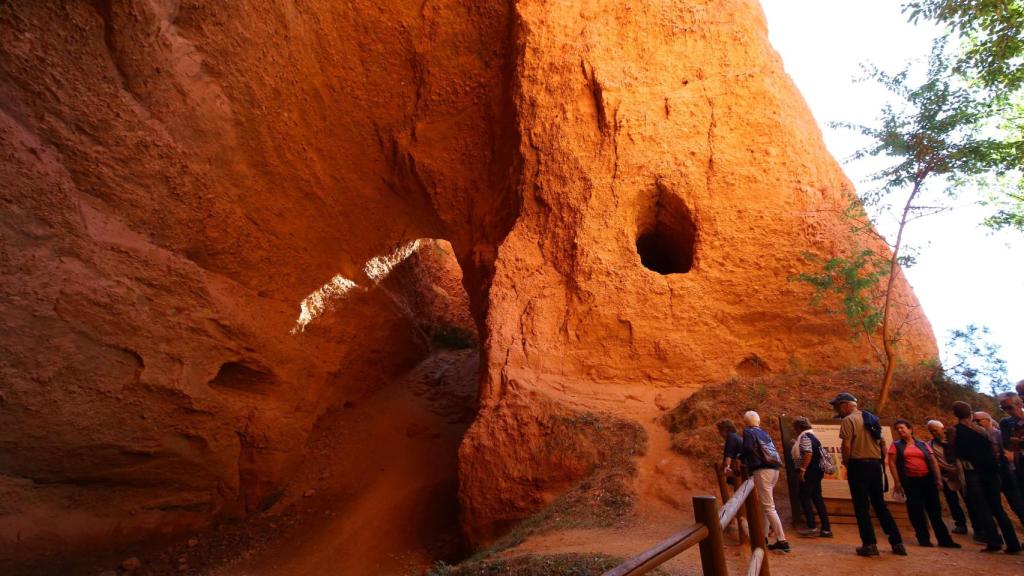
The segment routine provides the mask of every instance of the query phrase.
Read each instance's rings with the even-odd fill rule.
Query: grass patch
[[[571,553],[547,555],[526,554],[505,559],[468,560],[456,566],[438,563],[423,576],[485,576],[496,575],[521,576],[597,576],[622,563],[625,559],[599,554],[588,554]],[[661,576],[665,576],[665,572],[659,569],[650,573]]]

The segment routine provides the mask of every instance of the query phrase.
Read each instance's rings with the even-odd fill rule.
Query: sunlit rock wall
[[[212,2],[161,0],[66,2],[26,0],[0,3],[0,311],[0,555],[74,541],[106,546],[205,523],[217,516],[246,514],[272,504],[301,454],[307,432],[327,405],[367,395],[420,358],[427,343],[393,295],[379,285],[418,238],[447,238],[456,248],[480,319],[496,245],[511,223],[516,204],[509,184],[516,143],[509,92],[510,6],[455,2]]]
[[[555,2],[523,0],[516,3],[517,29],[516,109],[522,140],[522,211],[501,249],[490,294],[489,337],[482,413],[462,446],[464,519],[469,533],[487,541],[507,526],[511,506],[521,519],[552,499],[536,481],[552,474],[534,460],[502,457],[502,431],[512,425],[528,431],[537,425],[515,421],[503,406],[533,396],[581,409],[626,413],[644,422],[658,411],[642,390],[671,390],[669,397],[732,377],[791,371],[830,371],[852,366],[878,366],[875,353],[865,341],[852,339],[840,316],[829,316],[809,306],[808,289],[787,279],[811,268],[802,254],[846,253],[860,242],[885,250],[865,236],[855,238],[841,214],[852,186],[824,146],[819,128],[768,41],[765,19],[756,1]],[[907,284],[898,285],[899,317],[917,318],[904,327],[900,350],[909,364],[937,355],[933,335]]]
[[[767,41],[763,18],[754,0],[684,1],[337,2],[149,0],[74,2],[15,0],[0,4],[0,406],[0,541],[4,552],[71,543],[109,545],[112,533],[142,538],[262,509],[278,496],[317,416],[330,404],[369,394],[414,362],[429,342],[381,282],[418,239],[447,239],[460,263],[484,354],[482,413],[462,448],[461,496],[466,532],[477,543],[558,495],[546,478],[566,487],[601,455],[597,450],[561,471],[557,460],[524,460],[547,413],[588,409],[624,412],[623,387],[687,390],[746,371],[827,370],[874,362],[870,348],[850,338],[842,323],[809,310],[807,291],[785,279],[802,268],[801,252],[847,248],[852,240],[838,212],[849,183],[826,152],[816,125]],[[908,361],[933,356],[936,348],[925,320],[907,330],[902,347]],[[901,285],[903,302],[915,303],[908,287]]]

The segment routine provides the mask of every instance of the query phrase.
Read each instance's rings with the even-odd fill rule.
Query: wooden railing
[[[747,479],[721,508],[717,509],[717,499],[712,496],[694,496],[693,501],[695,523],[685,529],[603,574],[603,576],[638,576],[649,572],[695,545],[699,546],[703,576],[728,576],[728,571],[725,559],[723,527],[737,517],[741,508],[745,509],[749,531],[751,555],[746,576],[770,576],[765,547],[764,515],[751,479]]]

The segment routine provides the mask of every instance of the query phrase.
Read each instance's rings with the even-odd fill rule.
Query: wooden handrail
[[[761,570],[764,561],[765,551],[763,547],[754,548],[748,567],[747,576],[758,576]]]
[[[728,525],[736,516],[746,500],[753,488],[753,483],[752,479],[748,479],[737,489],[733,495],[722,507],[719,512],[720,524],[724,526]]]
[[[699,544],[703,576],[728,576],[724,553],[724,542],[722,526],[735,519],[741,507],[745,509],[750,533],[751,558],[747,573],[748,576],[770,576],[764,545],[765,535],[763,514],[752,479],[747,479],[721,509],[716,509],[716,499],[712,496],[694,496],[693,501],[696,523],[612,569],[605,572],[602,576],[639,576],[647,573],[693,546]]]
[[[715,465],[714,468],[717,479],[722,500],[728,507],[731,497],[729,493],[727,478],[720,466]],[[748,532],[746,524],[742,515],[736,514],[733,519],[737,532],[738,541],[741,545],[749,543]],[[726,521],[722,521],[722,525],[727,528],[730,524]],[[743,494],[744,499],[748,494]],[[733,492],[738,491],[734,488]]]
[[[673,557],[694,546],[708,536],[708,527],[702,524],[695,524],[687,528],[618,566],[606,572],[601,576],[636,576],[648,573]]]

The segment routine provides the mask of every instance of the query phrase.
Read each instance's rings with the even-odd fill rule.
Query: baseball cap
[[[845,402],[857,402],[856,397],[851,394],[847,392],[841,392],[833,399],[828,403],[834,406],[840,403]]]

